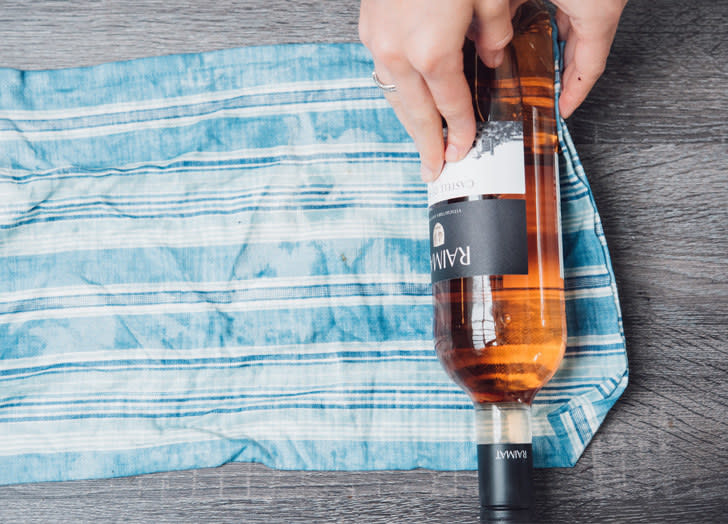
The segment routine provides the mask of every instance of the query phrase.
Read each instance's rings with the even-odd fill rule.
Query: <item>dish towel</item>
[[[426,186],[420,181],[417,152],[379,90],[371,83],[372,60],[360,44],[303,44],[236,49],[53,71],[0,70],[0,484],[105,477],[219,465],[231,461],[256,461],[280,469],[353,470],[426,468],[453,470],[476,468],[472,404],[441,368],[433,349]],[[559,372],[534,400],[534,456],[536,467],[573,466],[627,383],[627,359],[615,281],[594,200],[565,125],[560,123],[563,233],[567,292],[568,350]]]

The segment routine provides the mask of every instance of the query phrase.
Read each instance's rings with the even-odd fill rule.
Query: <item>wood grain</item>
[[[541,522],[728,522],[728,241],[728,58],[728,1],[681,2],[668,0],[660,3],[632,1],[626,9],[605,75],[570,122],[602,219],[618,281],[630,359],[630,385],[574,469],[538,470],[536,477]],[[409,471],[336,473],[274,471],[257,464],[231,464],[218,468],[113,479],[0,487],[0,522],[476,522],[477,482],[474,472]],[[34,2],[0,2],[0,66],[34,69],[77,66],[137,57],[291,41],[356,41],[358,2],[289,2],[281,0],[231,2],[42,0]]]
[[[2,39],[0,50],[0,66],[28,69],[42,69],[87,66],[105,62],[179,53],[191,53],[243,46],[315,41],[320,42],[358,41],[357,30],[359,4],[354,0],[342,0],[334,2],[305,0],[301,1],[274,0],[197,2],[180,0],[87,0],[18,2],[2,0],[0,4],[0,32]]]
[[[661,3],[633,1],[627,4],[605,73],[570,122],[577,144],[594,143],[650,144],[681,143],[728,143],[728,125],[725,93],[728,88],[728,0],[682,3],[670,0]]]

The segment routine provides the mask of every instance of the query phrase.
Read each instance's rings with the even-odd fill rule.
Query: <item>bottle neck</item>
[[[505,402],[501,403],[491,403],[475,404],[475,416],[477,444],[528,444],[532,443],[531,409],[529,404],[515,402]]]
[[[476,425],[481,522],[533,522],[532,455],[532,434],[530,405],[520,403],[493,403],[491,404],[476,404]]]

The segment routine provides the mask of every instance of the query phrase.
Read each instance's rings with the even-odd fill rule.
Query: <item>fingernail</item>
[[[437,174],[432,170],[424,165],[422,165],[421,168],[421,175],[422,179],[426,182],[430,182],[434,180],[436,178]]]
[[[447,147],[445,153],[445,158],[447,162],[454,162],[459,160],[459,153],[458,148],[454,144],[450,143]]]
[[[493,56],[493,68],[495,68],[499,67],[502,63],[504,59],[505,54],[504,49],[499,49]]]

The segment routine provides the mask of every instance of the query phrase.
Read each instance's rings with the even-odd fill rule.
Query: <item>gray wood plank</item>
[[[357,0],[339,0],[335,2],[271,0],[264,1],[224,0],[213,2],[196,2],[180,0],[127,0],[123,2],[112,0],[86,0],[17,2],[2,0],[0,4],[0,32],[3,38],[0,48],[0,66],[28,69],[42,69],[86,66],[105,62],[178,53],[188,53],[243,46],[315,41],[320,42],[358,41],[357,27],[359,4]]]
[[[709,142],[726,144],[728,140],[728,112],[725,95],[728,88],[728,0],[683,3],[672,0],[658,3],[634,1],[628,3],[622,18],[605,73],[570,122],[577,144],[592,143],[654,144],[658,145],[671,142]]]
[[[633,1],[627,7],[604,78],[569,122],[600,210],[619,285],[630,359],[630,385],[575,468],[537,471],[537,494],[542,522],[728,522],[728,455],[726,441],[728,414],[728,321],[728,216],[725,203],[728,193],[728,2],[704,0],[687,4],[673,0],[656,3]],[[283,472],[252,464],[230,464],[225,467],[124,478],[0,487],[0,522],[448,522],[475,522],[477,507],[477,482],[474,472],[399,471],[395,472]],[[180,1],[40,1],[31,3],[0,1],[0,65],[33,69],[85,65],[144,56],[293,41],[355,41],[358,2],[240,2],[196,3]]]

